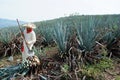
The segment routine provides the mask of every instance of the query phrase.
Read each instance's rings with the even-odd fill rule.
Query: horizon
[[[99,1],[94,0],[88,1],[90,0],[59,0],[61,1],[53,0],[43,0],[45,1],[39,0],[0,0],[1,5],[0,6],[0,14],[1,12],[0,18],[12,20],[16,20],[17,17],[20,21],[31,22],[36,22],[41,21],[54,19],[62,17],[65,17],[76,14],[81,15],[105,15],[120,14],[120,8],[119,10],[120,4],[119,6],[120,1],[118,0],[97,0]]]
[[[76,14],[78,15],[74,14],[71,14],[67,16],[63,16],[51,19],[41,20],[42,21],[53,20],[54,19],[66,17],[73,16],[84,16],[82,15],[87,16],[87,15],[90,16],[88,15],[92,16],[99,15],[97,16],[102,15],[120,15],[120,14],[81,14],[83,15]],[[14,19],[2,18],[0,18],[0,19],[11,20],[15,21],[15,20],[19,18]],[[28,21],[21,20],[19,21],[26,22],[30,22]],[[40,22],[40,20],[36,21],[31,21],[34,22]]]

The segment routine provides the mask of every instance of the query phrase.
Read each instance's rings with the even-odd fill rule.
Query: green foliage
[[[83,69],[82,73],[85,75],[95,78],[95,79],[101,77],[99,76],[103,77],[102,74],[102,73],[104,70],[110,68],[108,69],[113,68],[113,61],[110,59],[106,57],[107,58],[102,59],[99,63],[92,65],[86,65]]]
[[[80,42],[82,47],[87,51],[91,51],[93,47],[95,44],[96,39],[99,33],[100,32],[96,32],[95,29],[95,18],[92,17],[92,16],[88,16],[90,17],[82,18],[80,22],[82,24],[78,25],[76,23],[76,27],[79,39]]]
[[[116,76],[115,80],[120,80],[120,76]]]
[[[47,26],[49,25],[45,26],[41,26],[36,30],[39,30],[39,33],[37,34],[41,34],[46,40],[46,42],[50,43],[53,39],[53,26]]]
[[[33,49],[35,53],[35,55],[39,56],[41,53],[41,49],[38,49],[34,47]]]
[[[35,30],[37,34],[41,34],[45,38],[48,43],[52,40],[54,39],[58,45],[58,46],[60,53],[66,53],[66,43],[68,39],[68,38],[72,33],[77,32],[82,48],[86,50],[87,51],[91,51],[93,48],[95,44],[95,40],[96,41],[102,40],[101,39],[107,43],[107,46],[111,46],[111,45],[114,41],[116,38],[120,38],[120,19],[120,15],[82,15],[83,16],[76,15],[72,15],[70,16],[57,19],[49,20],[35,23],[37,27]],[[100,62],[93,65],[88,65],[84,66],[83,71],[82,69],[82,74],[85,75],[95,78],[100,78],[98,77],[102,76],[102,72],[106,69],[111,68],[113,68],[113,64],[112,60],[106,57],[107,53],[106,49],[103,48],[102,51],[103,56],[101,61]],[[0,78],[5,79],[5,80],[13,75],[18,72],[24,75],[27,73],[28,69],[26,69],[21,65],[17,66],[15,66],[8,68],[1,68],[0,71]],[[3,29],[0,30],[0,42],[2,42],[6,44],[12,41],[12,40],[16,35],[19,31],[17,30],[20,28],[12,27],[11,28],[7,28]],[[64,64],[61,68],[62,72],[64,72],[64,78],[67,80],[70,78],[69,73],[69,68],[68,64]],[[42,56],[43,55],[39,49],[34,49],[36,55],[39,55],[40,52]],[[120,80],[120,76],[118,76],[117,75],[116,80]]]
[[[64,75],[61,77],[61,80],[69,80],[70,79],[69,70],[70,68],[68,64],[63,64],[61,67],[61,71],[62,71]]]
[[[113,61],[110,59],[106,57],[107,58],[103,58],[99,63],[100,64],[96,64],[96,67],[100,69],[101,70],[103,70],[109,68],[113,68]]]
[[[68,39],[67,26],[66,26],[61,23],[57,23],[57,24],[54,28],[54,38],[59,48],[60,53],[65,53],[66,49],[66,43]]]
[[[96,77],[101,75],[101,70],[100,69],[95,67],[96,66],[90,66],[86,67],[83,71],[83,75],[84,74],[88,76]]]
[[[61,66],[61,71],[65,72],[66,74],[69,70],[69,66],[67,64],[63,64],[65,65]]]
[[[18,73],[22,75],[22,76],[26,75],[29,70],[29,68],[26,68],[22,65],[24,64],[18,64],[18,65],[4,68],[0,68],[0,79],[4,80],[8,80],[12,77],[16,77],[14,75]]]
[[[105,46],[102,46],[101,49],[101,53],[98,53],[102,55],[100,56],[103,56],[103,59],[107,57],[108,54],[107,49]]]
[[[56,20],[49,20],[45,21],[37,22],[35,23],[37,27],[37,29],[35,29],[36,33],[41,35],[45,38],[47,43],[50,43],[53,39],[53,35],[54,25],[56,24]]]
[[[40,22],[36,22],[37,27],[38,25],[38,30],[40,29],[40,34],[41,32],[43,36],[46,35],[47,35],[46,38],[51,39],[51,36],[48,36],[54,34],[50,32],[52,32],[48,27],[52,28],[57,22],[62,22],[62,25],[66,25],[69,29],[69,33],[71,33],[72,35],[72,33],[77,31],[79,39],[81,43],[81,45],[85,50],[90,51],[94,45],[96,40],[98,41],[102,39],[106,41],[108,44],[112,42],[116,37],[120,37],[120,34],[118,29],[119,29],[120,22],[119,18],[120,20],[120,15],[81,15],[83,16],[77,15],[71,15],[71,16],[59,18],[57,19],[49,20]],[[41,27],[41,29],[39,28]],[[43,29],[45,30],[42,30]]]
[[[118,15],[114,15],[114,19],[113,16],[105,16],[101,17],[102,22],[101,20],[102,25],[97,28],[100,29],[101,27],[100,34],[102,35],[101,38],[104,42],[106,42],[108,46],[111,46],[115,39],[120,37],[120,32],[119,34],[120,27],[119,26],[120,24],[118,18],[120,17]]]
[[[12,27],[10,28],[4,28],[0,30],[0,41],[4,43],[5,44],[10,43],[8,42],[12,41],[12,38],[13,40],[18,33],[18,29],[16,27]]]

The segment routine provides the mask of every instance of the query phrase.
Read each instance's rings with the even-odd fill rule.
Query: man
[[[28,57],[33,56],[34,56],[34,52],[33,51],[31,52],[33,46],[36,41],[36,35],[34,31],[32,30],[36,28],[36,26],[34,24],[30,23],[26,24],[25,24],[22,26],[26,28],[25,29],[23,33],[23,38],[24,36],[23,40],[23,44],[21,49],[22,55],[22,62],[26,62]]]

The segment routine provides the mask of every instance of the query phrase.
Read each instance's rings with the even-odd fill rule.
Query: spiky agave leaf
[[[47,43],[50,43],[53,39],[53,35],[52,37],[53,32],[52,34],[53,30],[53,27],[51,26],[41,26],[40,28],[39,26],[39,31],[41,35],[45,38]]]
[[[79,39],[80,42],[82,47],[87,51],[91,51],[93,47],[95,44],[96,39],[99,33],[95,31],[95,19],[91,16],[86,18],[81,18],[81,24],[80,25],[76,25],[76,27]]]
[[[37,22],[38,27],[39,28],[35,30],[36,32],[37,33],[41,35],[45,38],[46,42],[49,43],[53,40],[53,35],[52,37],[53,33],[53,28],[54,30],[53,25],[54,23],[50,21],[51,22],[44,21],[38,24]]]
[[[63,25],[62,22],[59,22],[59,24],[58,22],[54,28],[54,38],[57,44],[58,44],[59,50],[61,53],[65,53],[66,49],[66,44],[68,37],[68,30],[67,26]]]
[[[108,17],[107,20],[108,25],[107,23],[108,26],[102,28],[105,29],[106,27],[107,31],[106,29],[104,36],[103,35],[102,40],[106,42],[107,46],[111,46],[112,44],[113,42],[114,44],[115,39],[120,38],[120,32],[119,34],[120,29],[115,21],[110,17]],[[115,25],[115,23],[116,23],[116,24]]]
[[[14,27],[10,27],[12,28],[2,28],[0,31],[0,41],[4,43],[4,44],[8,44],[11,40],[12,42],[12,38],[13,40],[18,33],[18,28]]]

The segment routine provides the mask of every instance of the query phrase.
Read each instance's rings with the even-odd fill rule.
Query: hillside
[[[0,28],[2,28],[12,26],[16,26],[17,24],[16,20],[14,20],[4,19],[0,18]],[[26,23],[24,21],[20,21],[20,24]]]
[[[35,22],[35,23],[37,27],[38,28],[34,29],[36,33],[36,43],[34,44],[33,51],[34,51],[36,56],[27,57],[28,63],[22,64],[22,54],[20,50],[23,42],[23,40],[19,32],[20,31],[18,27],[7,27],[0,29],[0,56],[1,54],[0,59],[1,60],[0,65],[0,80],[10,80],[8,79],[17,80],[24,80],[22,79],[31,80],[120,80],[120,27],[120,15],[72,15],[74,16],[63,17],[51,20],[48,20],[39,22]],[[14,60],[10,62],[9,60],[8,62],[8,57],[12,55],[14,55]]]
[[[34,23],[39,27],[42,26],[54,26],[56,23],[61,22],[64,24],[71,26],[75,26],[75,22],[76,24],[80,24],[80,23],[83,18],[83,22],[84,21],[88,20],[86,19],[90,17],[94,18],[97,23],[95,23],[101,26],[103,25],[106,26],[110,26],[110,24],[115,23],[113,24],[120,25],[120,14],[112,14],[110,15],[73,15],[65,17],[56,18],[56,19],[49,20],[37,22]]]

